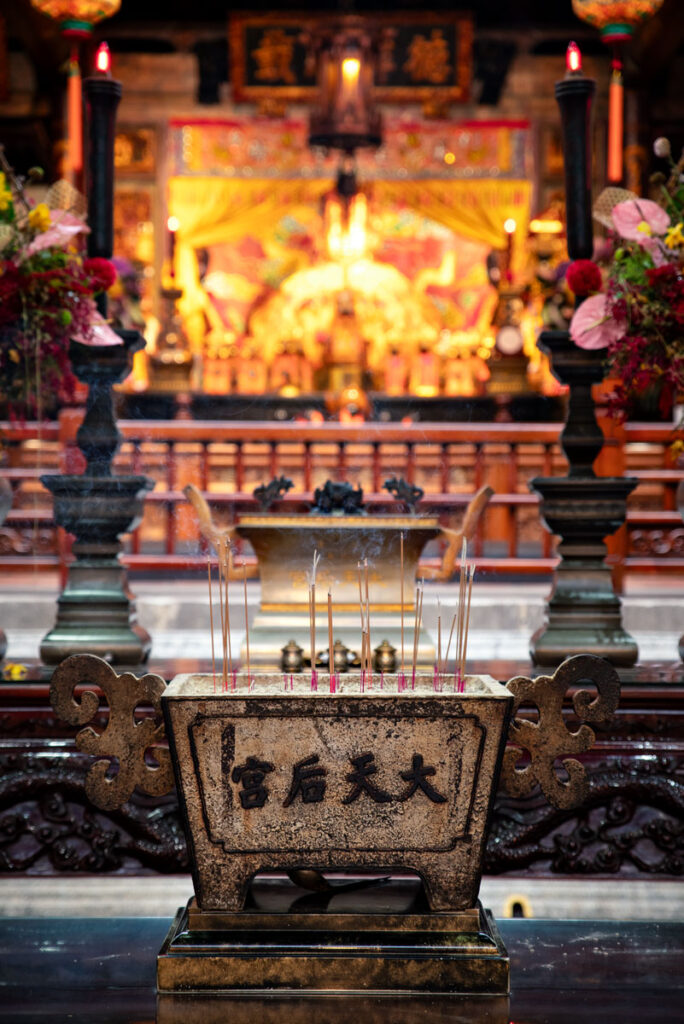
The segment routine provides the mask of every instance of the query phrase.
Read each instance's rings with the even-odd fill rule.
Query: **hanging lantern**
[[[636,28],[655,14],[661,7],[665,0],[572,0],[572,7],[575,14],[593,27],[599,29],[603,40],[608,43],[625,42],[633,35]]]
[[[29,0],[35,9],[59,23],[62,34],[70,41],[70,54],[68,70],[67,109],[68,143],[68,176],[74,181],[82,172],[83,161],[82,130],[82,91],[79,52],[80,42],[91,35],[95,24],[117,13],[121,4],[121,0]]]
[[[612,47],[611,78],[609,96],[607,179],[612,185],[621,182],[623,174],[623,130],[624,108],[623,58],[622,49],[639,25],[657,13],[665,0],[572,0],[573,11],[581,19],[600,31],[603,42]]]
[[[309,144],[350,153],[361,147],[379,147],[381,143],[381,115],[373,106],[374,67],[373,40],[367,27],[359,19],[349,19],[330,28],[322,29],[312,42],[316,59],[319,101],[310,119]]]

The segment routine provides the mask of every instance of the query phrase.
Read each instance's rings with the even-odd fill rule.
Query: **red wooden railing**
[[[445,525],[456,523],[471,494],[486,482],[496,491],[475,539],[472,552],[481,568],[498,573],[549,574],[554,564],[552,538],[539,522],[538,500],[527,485],[534,476],[563,475],[566,465],[558,444],[560,424],[400,424],[366,423],[360,425],[205,421],[119,421],[124,442],[116,460],[116,472],[144,473],[155,478],[155,489],[148,495],[144,521],[129,539],[124,559],[132,570],[163,571],[201,567],[207,559],[182,490],[191,481],[206,494],[219,519],[227,523],[258,507],[250,492],[259,483],[285,472],[296,485],[277,507],[302,510],[310,505],[313,489],[329,477],[362,483],[370,508],[390,507],[393,501],[381,488],[386,476],[398,474],[426,489],[420,510],[437,515]],[[669,450],[673,435],[669,425],[631,424],[618,430],[609,424],[606,444],[596,467],[601,474],[639,476],[639,486],[630,500],[627,524],[610,542],[611,558],[619,571],[684,570],[684,526],[676,509],[675,490],[684,473],[673,466]],[[50,498],[36,480],[44,472],[82,472],[83,460],[74,440],[81,414],[68,410],[56,424],[3,427],[8,466],[0,472],[11,480],[16,493],[15,506],[0,533],[0,568],[66,566],[68,540],[52,526]]]

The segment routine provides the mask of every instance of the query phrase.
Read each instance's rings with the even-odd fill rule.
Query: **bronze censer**
[[[493,491],[485,485],[471,498],[458,531],[442,527],[437,517],[418,514],[417,506],[425,492],[401,479],[388,479],[383,486],[403,510],[389,514],[368,513],[360,487],[329,481],[315,491],[313,505],[308,513],[276,512],[270,508],[292,484],[283,476],[255,489],[254,494],[262,509],[258,514],[241,515],[238,524],[217,528],[205,499],[192,484],[184,489],[197,514],[201,531],[227,565],[228,576],[241,580],[245,571],[234,565],[231,545],[237,536],[248,542],[256,553],[261,587],[260,604],[250,628],[250,664],[261,673],[284,667],[282,651],[291,641],[301,646],[305,664],[316,668],[318,652],[310,652],[308,576],[314,550],[322,557],[318,580],[318,603],[315,610],[319,636],[324,635],[326,618],[325,594],[329,587],[333,589],[336,637],[351,652],[358,646],[358,620],[357,563],[367,555],[370,563],[369,587],[375,634],[399,649],[401,638],[399,595],[403,580],[407,621],[415,615],[414,595],[419,559],[427,543],[441,537],[446,543],[441,565],[425,577],[449,580],[463,540],[471,539]],[[437,652],[428,631],[420,626],[416,657],[422,669],[433,666]],[[244,645],[240,656],[246,661]]]
[[[361,692],[359,675],[346,674],[334,682],[321,673],[314,693],[302,677],[239,674],[227,689],[211,675],[180,675],[167,686],[159,676],[120,675],[94,655],[75,655],[63,662],[52,675],[51,698],[56,712],[70,724],[85,726],[76,736],[77,749],[98,756],[86,775],[86,793],[95,805],[110,810],[122,805],[136,788],[158,797],[176,786],[187,833],[195,895],[178,913],[156,961],[159,993],[238,993],[415,993],[507,996],[510,962],[491,914],[477,901],[488,822],[499,778],[510,794],[524,797],[538,785],[552,804],[566,809],[582,802],[588,789],[584,769],[578,760],[566,757],[559,777],[556,759],[589,750],[595,737],[588,723],[607,721],[617,708],[620,680],[610,664],[589,654],[569,658],[552,677],[514,678],[505,686],[486,676],[467,676],[458,689],[448,680],[420,672],[412,689],[401,690],[394,675]],[[102,696],[109,704],[108,726],[99,734],[87,725],[98,712]],[[580,727],[569,732],[561,715],[567,689]],[[519,705],[538,707],[538,721],[517,718]],[[138,705],[152,706],[153,713],[135,720]],[[579,687],[591,683],[597,694]],[[517,766],[525,751],[529,762]]]

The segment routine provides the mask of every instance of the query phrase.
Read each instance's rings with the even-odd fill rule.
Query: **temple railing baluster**
[[[183,519],[176,521],[184,484],[192,474],[198,487],[231,518],[256,508],[250,490],[270,473],[284,473],[296,482],[283,507],[305,508],[315,488],[343,461],[350,482],[361,478],[371,506],[389,501],[381,486],[388,475],[406,475],[412,465],[414,482],[428,491],[418,510],[437,512],[445,525],[457,521],[466,495],[488,481],[498,460],[501,481],[488,513],[474,539],[472,553],[485,571],[548,574],[553,562],[553,537],[541,528],[535,529],[538,501],[525,490],[526,479],[535,474],[552,475],[564,465],[558,445],[559,424],[352,424],[252,423],[175,421],[119,421],[124,444],[119,464],[127,471],[149,474],[164,483],[146,496],[144,523],[129,540],[122,560],[132,569],[168,571],[206,564],[206,552]],[[675,490],[683,474],[667,460],[672,428],[666,424],[627,424],[623,438],[625,471],[639,479],[639,489],[628,513],[625,535],[616,539],[614,556],[619,572],[684,571],[684,527],[676,510]],[[74,445],[79,416],[69,409],[58,424],[17,427],[0,425],[13,454],[13,465],[4,471],[16,492],[27,496],[9,513],[6,530],[28,537],[27,507],[35,507],[35,481],[48,468],[76,467],[80,454]],[[0,569],[65,567],[69,547],[55,530],[51,548],[18,555],[7,533],[0,535]],[[41,499],[40,531],[53,529],[47,493]],[[492,547],[492,527],[499,520],[499,555]],[[529,549],[531,535],[537,550]]]

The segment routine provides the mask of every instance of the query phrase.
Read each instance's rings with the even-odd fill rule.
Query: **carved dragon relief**
[[[117,809],[127,801],[136,786],[149,795],[161,796],[171,791],[174,783],[169,753],[159,706],[165,683],[161,677],[149,673],[139,679],[129,672],[118,676],[108,663],[93,655],[73,655],[62,663],[53,674],[50,696],[54,711],[71,725],[86,725],[99,711],[99,698],[93,691],[85,691],[79,700],[74,699],[74,688],[88,682],[99,686],[110,706],[109,724],[100,735],[91,727],[81,730],[75,738],[78,751],[100,756],[87,773],[85,790],[92,803],[105,810]],[[577,655],[564,662],[552,677],[542,675],[533,680],[520,675],[507,683],[516,698],[508,737],[512,744],[503,755],[502,786],[511,797],[527,797],[538,783],[546,799],[556,808],[567,810],[583,804],[589,789],[585,767],[574,758],[561,761],[568,778],[566,782],[558,776],[555,761],[564,755],[589,751],[596,736],[586,723],[573,733],[567,728],[562,717],[563,699],[568,688],[588,681],[599,691],[595,697],[585,689],[573,695],[573,709],[581,722],[602,722],[611,718],[617,707],[621,685],[616,671],[608,662],[591,655]],[[517,711],[524,704],[535,704],[539,711],[538,723],[514,717]],[[136,708],[149,703],[157,713],[155,718],[134,719]],[[520,768],[516,767],[524,749],[530,754],[530,763]],[[145,756],[150,750],[158,766],[149,764]],[[118,761],[118,773],[111,775],[112,765]]]
[[[123,805],[137,787],[149,796],[161,796],[173,790],[174,780],[169,750],[165,745],[165,735],[160,702],[166,683],[159,675],[147,674],[138,678],[131,673],[117,674],[107,662],[92,654],[71,655],[59,665],[52,676],[50,698],[54,711],[70,725],[84,725],[97,715],[100,703],[98,695],[90,689],[82,693],[79,700],[74,697],[75,688],[85,684],[95,685],[102,691],[109,705],[108,726],[99,734],[90,726],[81,730],[75,740],[78,751],[99,756],[87,771],[84,791],[93,804],[105,810],[113,810]],[[151,704],[156,716],[136,719],[136,708]],[[149,755],[157,764],[148,763]]]
[[[562,767],[568,775],[567,781],[558,777],[555,761],[564,755],[581,753],[591,749],[595,739],[594,731],[585,723],[574,733],[567,728],[562,716],[563,700],[568,688],[584,682],[594,683],[598,692],[595,698],[587,689],[576,692],[573,697],[573,709],[581,722],[602,722],[611,719],[617,707],[620,693],[620,682],[616,670],[606,661],[591,655],[578,655],[565,660],[552,677],[540,676],[534,679],[516,677],[507,684],[515,699],[509,733],[510,747],[505,751],[502,768],[502,785],[508,794],[517,798],[529,796],[538,783],[547,801],[557,808],[567,810],[582,804],[588,793],[588,782],[585,767],[574,758],[562,760]],[[540,713],[538,722],[515,718],[516,712],[525,704],[534,704]],[[521,768],[516,767],[524,750],[529,753],[530,762]]]

